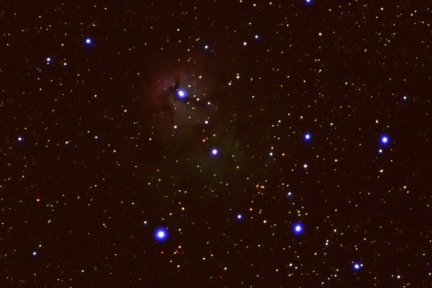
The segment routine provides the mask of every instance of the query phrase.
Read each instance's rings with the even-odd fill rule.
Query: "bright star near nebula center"
[[[177,94],[178,98],[183,99],[187,97],[187,92],[183,89],[181,89],[177,91]]]

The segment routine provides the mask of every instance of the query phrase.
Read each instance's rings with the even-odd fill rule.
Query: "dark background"
[[[431,287],[432,220],[431,167],[432,12],[430,1],[256,1],[136,1],[19,1],[0,1],[0,287]],[[155,99],[171,97],[159,77],[175,81],[181,73],[181,85],[187,85],[203,75],[200,86],[187,92],[212,101],[212,106],[195,108],[210,118],[208,125],[177,123],[169,107],[151,106]],[[169,239],[161,244],[154,239],[153,230],[160,226],[169,229]],[[305,226],[303,235],[295,235],[291,226],[299,221]],[[390,136],[388,146],[379,142],[382,134]],[[220,150],[216,158],[209,154],[213,146]],[[307,131],[313,136],[309,143],[303,139]],[[363,265],[359,271],[352,269],[355,262]],[[88,36],[94,41],[89,46],[84,43]],[[170,127],[179,124],[179,133]],[[193,100],[187,109],[195,109]]]

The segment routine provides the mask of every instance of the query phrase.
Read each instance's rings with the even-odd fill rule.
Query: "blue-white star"
[[[86,46],[90,46],[94,43],[93,42],[92,38],[88,37],[89,38],[86,38],[84,42]]]
[[[217,148],[213,148],[211,151],[211,155],[213,156],[217,156],[219,154],[219,150]]]
[[[382,135],[380,139],[381,144],[384,145],[388,145],[390,141],[390,139],[388,135]]]
[[[187,96],[187,92],[183,89],[179,89],[177,92],[177,97],[180,99],[185,99]]]
[[[352,265],[354,271],[359,271],[363,266],[363,264],[358,262],[353,263],[353,267]]]
[[[299,222],[298,222],[294,224],[292,229],[293,229],[294,234],[299,235],[303,234],[304,230],[304,229],[303,225]]]
[[[166,240],[168,236],[168,232],[166,228],[162,227],[160,227],[156,229],[154,233],[154,236],[157,241],[162,242]]]

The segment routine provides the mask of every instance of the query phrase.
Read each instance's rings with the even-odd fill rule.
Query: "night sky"
[[[432,7],[430,1],[288,1],[225,1],[221,0],[171,1],[120,0],[96,1],[17,0],[0,2],[0,287],[417,287],[432,287]]]

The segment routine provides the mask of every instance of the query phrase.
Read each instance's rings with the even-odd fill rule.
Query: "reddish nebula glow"
[[[163,138],[187,132],[205,125],[206,120],[210,119],[212,115],[217,109],[214,93],[216,85],[215,76],[208,72],[205,64],[195,59],[195,62],[182,64],[162,63],[155,65],[149,76],[144,89],[139,97],[140,99],[144,121],[151,126],[155,127],[154,131]],[[182,96],[178,95],[181,90]]]

